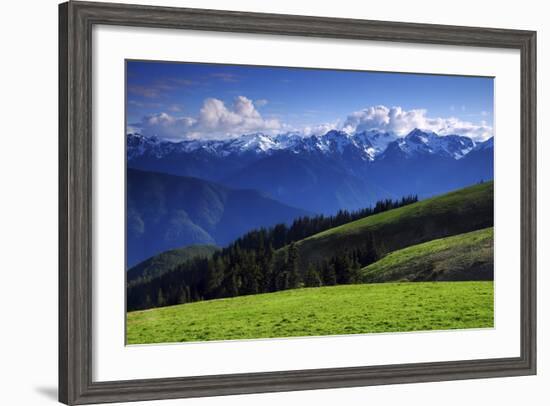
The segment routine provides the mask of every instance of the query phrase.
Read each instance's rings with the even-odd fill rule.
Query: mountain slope
[[[211,257],[214,252],[218,251],[219,248],[213,245],[195,245],[166,251],[149,258],[141,262],[127,271],[127,282],[129,283],[141,278],[152,278],[172,269],[190,259],[199,257],[206,258]]]
[[[361,274],[364,283],[399,281],[449,281],[472,280],[493,280],[493,227],[435,240],[412,246],[392,252],[378,261],[362,269]]]
[[[397,148],[403,153],[405,157],[409,157],[433,155],[438,155],[444,157],[452,158],[456,160],[461,158],[468,154],[474,147],[474,143],[469,137],[455,135],[439,136],[435,133],[430,131],[423,131],[419,129],[415,129],[407,135],[392,142],[388,146]]]
[[[218,184],[195,178],[175,176],[132,169],[127,169],[127,264],[129,268],[143,260],[164,251],[188,245],[203,244],[211,244],[223,246],[250,229],[268,226],[278,223],[286,223],[310,213],[278,202],[252,190],[234,190]]]
[[[414,193],[422,197],[429,197],[467,186],[483,180],[493,180],[493,138],[475,146],[468,137],[451,136],[440,137],[431,133],[415,130],[405,137],[389,144],[387,148],[370,168],[369,176],[379,184],[385,185],[386,189],[393,194],[400,194],[404,195]],[[446,143],[441,143],[444,138]]]
[[[365,176],[362,170],[355,174],[349,165],[353,163],[354,157],[350,156],[341,159],[335,159],[329,156],[307,152],[297,154],[286,151],[278,151],[249,165],[240,171],[223,179],[223,183],[236,188],[251,188],[263,191],[275,199],[292,206],[303,207],[313,212],[328,214],[336,213],[340,209],[354,210],[369,206],[382,197],[391,197]]]
[[[494,138],[491,138],[479,144],[467,155],[459,161],[462,175],[463,176],[474,180],[477,175],[478,181],[485,180],[489,180],[494,178]]]
[[[416,203],[364,218],[317,234],[300,241],[296,245],[299,251],[299,255],[302,273],[309,263],[317,263],[323,260],[328,259],[336,253],[363,247],[368,239],[372,241],[379,258],[390,252],[409,246],[436,239],[489,227],[493,225],[493,182],[484,183],[425,200]]]

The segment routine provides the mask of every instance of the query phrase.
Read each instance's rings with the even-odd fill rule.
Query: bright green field
[[[291,290],[271,293],[192,303],[127,313],[127,344],[286,337],[348,334],[493,327],[493,282],[477,282],[426,282],[349,285]]]

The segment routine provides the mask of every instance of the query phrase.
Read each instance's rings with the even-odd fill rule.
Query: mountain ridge
[[[310,214],[308,211],[286,205],[268,197],[258,191],[247,189],[234,189],[198,178],[178,176],[127,168],[127,264],[129,268],[141,261],[158,253],[183,246],[201,244],[223,246],[250,229],[290,222],[298,217]]]
[[[184,262],[194,258],[208,258],[221,248],[213,245],[191,245],[185,247],[177,248],[162,252],[146,259],[137,264],[128,270],[126,278],[127,284],[143,278],[151,278],[156,277],[163,273],[168,271]]]
[[[226,157],[232,154],[242,155],[248,153],[269,154],[275,151],[288,150],[296,153],[308,151],[316,151],[326,153],[341,153],[348,147],[357,149],[365,160],[373,161],[385,151],[389,144],[396,141],[399,146],[409,153],[415,150],[414,146],[423,145],[422,152],[447,154],[455,159],[461,159],[477,145],[470,137],[453,134],[447,135],[439,135],[434,132],[415,128],[405,136],[399,137],[393,133],[373,130],[351,133],[340,130],[331,130],[322,135],[314,135],[304,136],[292,132],[275,135],[260,133],[251,133],[227,139],[213,140],[194,140],[172,141],[162,140],[154,136],[149,137],[136,133],[127,133],[128,157],[130,161],[135,159],[149,151],[159,159],[174,152],[187,153],[200,151],[221,157]]]
[[[370,130],[352,134],[337,130],[328,131],[325,135],[304,137],[295,133],[277,135],[251,134],[227,140],[189,140],[175,143],[128,133],[128,168],[199,178],[223,184],[234,189],[255,189],[282,203],[316,213],[332,214],[342,209],[355,210],[374,204],[379,200],[414,194],[425,198],[493,178],[493,138],[481,143],[476,143],[468,137],[453,135],[440,136],[434,133],[415,129],[402,138],[391,133]]]

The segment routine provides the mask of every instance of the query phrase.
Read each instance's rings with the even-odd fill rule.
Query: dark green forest
[[[333,216],[318,215],[301,217],[293,221],[292,225],[278,224],[269,228],[262,228],[250,231],[226,247],[208,257],[204,256],[191,259],[158,276],[143,275],[128,283],[127,296],[127,311],[180,304],[197,301],[279,291],[305,286],[310,287],[327,286],[360,282],[360,269],[378,260],[380,255],[374,239],[369,234],[365,235],[362,246],[347,250],[343,250],[336,255],[314,264],[310,263],[306,269],[300,269],[299,251],[296,246],[296,242],[318,233],[356,220],[417,202],[418,196],[408,196],[398,200],[387,199],[377,202],[375,206],[351,212],[343,209]],[[279,255],[275,254],[279,250]]]

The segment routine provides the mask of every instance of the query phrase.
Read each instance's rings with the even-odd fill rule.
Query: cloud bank
[[[368,107],[350,114],[341,122],[327,123],[295,128],[276,119],[263,117],[257,108],[268,103],[263,99],[253,101],[244,96],[237,96],[229,107],[221,100],[214,98],[205,99],[197,117],[179,117],[163,112],[144,117],[140,123],[132,123],[130,127],[140,129],[142,134],[172,140],[197,139],[220,139],[236,137],[247,133],[260,132],[268,134],[276,134],[284,131],[293,130],[305,136],[322,135],[333,129],[339,129],[351,133],[373,130],[394,133],[399,136],[403,136],[416,128],[431,131],[443,136],[453,134],[470,136],[474,141],[482,141],[491,137],[493,130],[484,120],[479,124],[461,120],[455,117],[429,117],[426,109],[417,109],[405,110],[400,106],[389,107],[381,105]]]
[[[317,136],[321,136],[332,130],[342,127],[337,123],[324,123],[312,126],[306,126],[299,130],[298,130],[302,135],[306,137],[314,135]]]
[[[344,122],[342,129],[350,133],[372,130],[392,132],[399,136],[403,136],[407,134],[415,128],[432,131],[440,135],[446,135],[455,134],[468,136],[477,141],[484,140],[492,136],[492,127],[483,122],[479,124],[463,121],[455,117],[439,118],[428,117],[426,109],[419,109],[405,110],[398,106],[390,107],[381,105],[377,106],[372,106],[350,114]]]
[[[199,113],[198,117],[176,117],[164,112],[147,116],[142,119],[140,123],[131,124],[131,127],[140,129],[143,134],[171,140],[194,139],[198,138],[207,139],[218,139],[229,138],[252,132],[274,133],[280,131],[283,127],[278,120],[263,118],[254,105],[253,101],[243,96],[237,96],[231,106],[226,106],[224,102],[215,98],[205,99]]]

